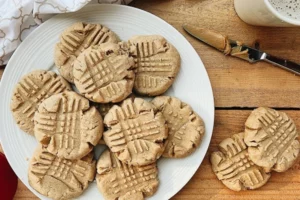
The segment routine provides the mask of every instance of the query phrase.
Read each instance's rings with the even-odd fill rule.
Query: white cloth
[[[0,0],[0,66],[5,65],[14,51],[18,46],[26,37],[29,34],[40,24],[51,17],[55,14],[60,13],[72,12],[76,11],[80,9],[84,6],[89,3],[104,3],[127,4],[133,0]]]

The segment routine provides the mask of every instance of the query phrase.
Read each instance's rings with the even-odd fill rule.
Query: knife
[[[226,55],[229,55],[240,58],[247,61],[251,63],[255,63],[259,61],[264,61],[280,67],[296,74],[300,75],[300,64],[273,56],[257,49],[248,46],[238,41],[233,40],[229,39],[221,34],[214,32],[210,30],[199,28],[189,25],[183,25],[183,29],[188,33],[199,40],[221,51]]]

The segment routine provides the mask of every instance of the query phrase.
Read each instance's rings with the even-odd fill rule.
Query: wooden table
[[[207,154],[201,166],[186,186],[171,199],[217,199],[221,200],[226,199],[236,200],[243,199],[259,200],[280,199],[300,199],[300,161],[291,169],[284,173],[273,173],[268,183],[260,189],[253,191],[233,192],[223,186],[213,173],[209,161],[209,154],[217,149],[217,144],[231,135],[242,131],[245,120],[253,108],[260,106],[266,106],[285,111],[295,120],[299,131],[300,125],[300,77],[278,68],[265,63],[259,63],[252,65],[238,59],[230,57],[226,57],[220,53],[190,37],[181,28],[182,24],[187,23],[200,27],[216,30],[238,40],[251,44],[258,43],[261,48],[272,54],[300,62],[300,28],[279,28],[255,27],[243,23],[235,13],[232,0],[136,0],[130,5],[135,7],[140,8],[160,17],[175,27],[189,40],[200,56],[208,72],[212,85],[214,93],[216,110],[215,125],[212,140]],[[19,182],[18,190],[14,199],[37,199],[21,182]],[[0,76],[4,70],[0,69]]]

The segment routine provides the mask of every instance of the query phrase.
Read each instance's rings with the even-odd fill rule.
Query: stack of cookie
[[[261,107],[254,110],[247,119],[244,132],[235,134],[230,138],[226,139],[219,144],[219,149],[220,151],[212,153],[211,158],[212,168],[218,179],[222,181],[225,186],[235,191],[258,188],[262,186],[267,182],[271,175],[270,171],[283,172],[289,169],[295,162],[298,156],[300,145],[298,139],[298,133],[295,125],[292,119],[284,113],[269,108]]]
[[[100,24],[88,24],[79,22],[73,25],[64,31],[60,37],[60,41],[55,47],[55,54],[54,61],[61,75],[52,72],[40,70],[31,72],[23,77],[16,87],[12,98],[11,109],[16,122],[23,131],[35,136],[39,145],[30,162],[29,169],[29,183],[37,192],[54,199],[70,199],[80,195],[96,177],[97,184],[100,191],[106,199],[143,199],[154,194],[159,184],[158,176],[157,161],[160,157],[181,158],[188,156],[199,146],[205,131],[204,124],[200,116],[195,113],[190,106],[174,97],[160,96],[171,86],[179,71],[180,65],[180,57],[178,51],[164,37],[155,35],[147,36],[135,36],[125,42],[121,42],[115,33]],[[109,147],[100,157],[97,164],[93,157],[93,149],[98,144],[105,144]],[[136,95],[157,96],[150,102],[130,94],[134,91]],[[74,84],[74,92],[69,84]]]

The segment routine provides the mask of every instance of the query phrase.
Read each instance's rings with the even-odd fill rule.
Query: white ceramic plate
[[[178,192],[191,178],[199,167],[207,151],[211,139],[214,120],[214,100],[210,82],[204,66],[194,49],[190,44],[179,32],[166,22],[151,14],[141,10],[127,6],[111,5],[88,6],[75,13],[64,14],[58,15],[47,21],[39,27],[23,41],[10,60],[6,68],[1,82],[0,91],[1,96],[0,101],[0,137],[3,149],[11,166],[17,175],[29,189],[42,199],[48,199],[33,190],[29,185],[27,177],[28,161],[37,146],[35,139],[21,131],[14,122],[10,109],[10,101],[13,89],[15,85],[22,76],[36,69],[55,70],[53,59],[54,44],[59,41],[59,36],[62,31],[73,23],[80,21],[104,24],[118,34],[123,41],[134,35],[143,34],[158,34],[163,36],[176,47],[180,54],[182,60],[182,64],[180,72],[173,86],[168,90],[167,95],[175,96],[191,105],[196,112],[203,118],[206,126],[205,136],[200,147],[189,157],[182,159],[160,159],[158,163],[160,184],[159,189],[151,199],[164,200],[170,198]],[[89,187],[78,199],[103,199],[94,182]],[[103,151],[103,147],[98,146],[97,149],[97,156]]]

